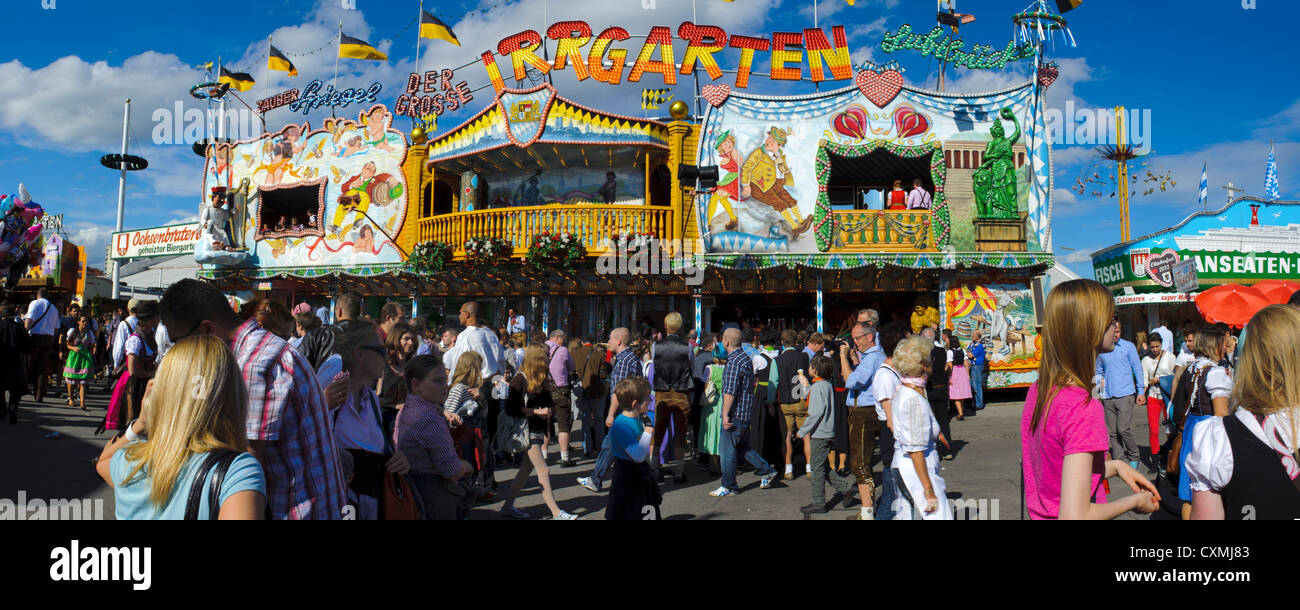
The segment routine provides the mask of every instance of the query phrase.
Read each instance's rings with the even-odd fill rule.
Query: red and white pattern
[[[902,74],[896,71],[891,70],[880,73],[870,70],[863,70],[858,72],[855,78],[855,83],[866,98],[878,107],[883,108],[889,104],[901,91],[903,80]]]
[[[712,84],[701,87],[701,95],[715,108],[720,107],[729,98],[731,91],[730,86],[725,84]]]
[[[1038,69],[1037,80],[1039,86],[1043,89],[1049,88],[1059,76],[1059,68],[1053,64],[1044,64]]]

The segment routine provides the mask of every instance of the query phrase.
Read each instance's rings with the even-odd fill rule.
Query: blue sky
[[[416,3],[369,0],[229,0],[219,3],[182,3],[142,0],[127,4],[71,0],[10,0],[1,7],[10,59],[0,60],[0,191],[13,192],[21,180],[50,213],[64,213],[67,236],[87,248],[91,265],[101,265],[115,218],[117,174],[98,165],[99,156],[120,148],[122,101],[133,97],[131,151],[150,159],[150,169],[129,176],[126,228],[166,225],[197,216],[202,163],[185,142],[156,144],[157,126],[180,100],[186,108],[202,108],[187,92],[203,75],[193,66],[222,57],[233,69],[251,72],[260,83],[244,97],[248,102],[334,74],[333,37],[341,21],[347,34],[368,40],[391,55],[388,63],[341,60],[339,82],[350,87],[382,82],[381,100],[391,105],[414,65]],[[1300,82],[1284,77],[1295,72],[1291,42],[1300,7],[1280,0],[1257,0],[1255,10],[1243,9],[1241,0],[1089,0],[1067,16],[1079,47],[1056,46],[1051,55],[1061,63],[1061,77],[1049,92],[1049,107],[1107,108],[1119,105],[1151,112],[1152,166],[1172,172],[1177,188],[1133,201],[1132,234],[1136,237],[1168,227],[1195,211],[1202,163],[1209,162],[1211,209],[1225,202],[1221,186],[1229,180],[1260,196],[1270,139],[1275,141],[1283,198],[1300,197],[1295,168],[1300,165]],[[607,0],[601,3],[426,0],[425,7],[453,26],[463,43],[459,49],[441,41],[423,41],[421,69],[464,65],[511,33],[567,19],[585,19],[597,30],[620,24],[636,37],[655,25],[675,26],[693,17],[691,0],[656,0],[648,11],[641,0]],[[1092,163],[1092,146],[1056,146],[1055,239],[1057,255],[1080,275],[1092,276],[1086,254],[1119,241],[1116,200],[1077,197],[1067,189]],[[933,4],[928,0],[821,0],[817,9],[820,26],[846,25],[855,61],[901,59],[908,84],[933,87],[936,67],[931,60],[879,51],[881,34],[907,22],[923,32],[933,26]],[[812,0],[696,0],[697,22],[756,36],[813,25]],[[962,29],[963,40],[1003,47],[1012,35],[1010,15],[1026,7],[1030,0],[958,0],[959,11],[974,14],[978,21]],[[640,84],[613,87],[576,82],[568,70],[555,78],[560,92],[595,108],[638,115]],[[1021,82],[1028,77],[1027,62],[1003,71],[961,71],[948,90],[981,91]],[[298,79],[277,72],[265,83],[265,48],[268,35],[300,68]],[[811,85],[776,85],[757,77],[749,89],[758,93],[803,91]],[[487,84],[485,71],[476,64],[456,74],[474,89]],[[296,117],[284,109],[270,112],[267,124],[274,130]],[[440,119],[444,130],[468,115],[462,112]],[[469,107],[474,113],[491,98],[484,90]],[[690,96],[689,79],[675,90],[679,98]],[[759,53],[755,70],[766,72],[767,54]],[[308,117],[315,127],[325,114],[317,110]]]

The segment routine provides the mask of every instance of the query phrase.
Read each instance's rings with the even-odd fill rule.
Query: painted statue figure
[[[392,152],[394,150],[387,140],[386,126],[390,115],[384,107],[375,105],[365,117],[365,144],[371,147]]]
[[[201,212],[200,222],[204,237],[209,240],[214,250],[233,250],[229,229],[230,213],[225,207],[227,188],[218,186],[211,189],[210,202]]]
[[[1013,148],[1021,136],[1019,124],[1010,108],[1003,108],[1000,114],[1001,118],[1012,123],[1014,132],[1007,138],[1001,120],[995,120],[990,130],[991,139],[986,148],[983,164],[974,173],[973,186],[979,218],[1000,219],[1014,219],[1018,217],[1017,174]]]
[[[793,228],[793,235],[797,237],[810,227],[812,218],[800,218],[797,200],[787,192],[785,187],[793,184],[793,177],[790,171],[782,149],[786,143],[787,131],[778,127],[772,127],[765,136],[762,147],[753,151],[746,160],[742,168],[741,175],[745,189],[749,191],[752,198],[776,210]]]
[[[706,213],[706,219],[712,219],[716,206],[721,204],[729,219],[724,228],[728,231],[736,230],[738,223],[738,219],[731,205],[731,201],[740,201],[742,193],[740,175],[739,153],[736,149],[735,137],[730,130],[726,130],[715,138],[715,148],[718,153],[720,160],[719,166],[722,171],[726,172],[719,181],[717,189],[710,198]],[[748,198],[749,188],[745,187],[743,194]]]

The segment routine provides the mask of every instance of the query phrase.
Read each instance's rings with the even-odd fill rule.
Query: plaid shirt
[[[632,349],[628,348],[616,355],[613,361],[609,387],[610,396],[613,396],[615,387],[621,380],[630,377],[644,377],[640,361],[636,356]]]
[[[433,404],[415,394],[409,394],[403,409],[399,410],[395,424],[394,437],[395,447],[407,457],[412,472],[419,474],[435,474],[447,478],[456,474],[460,467],[460,459],[454,449],[449,427],[440,405]]]
[[[756,379],[753,368],[754,364],[750,356],[742,349],[736,349],[729,354],[726,360],[723,375],[722,391],[724,395],[731,395],[735,397],[729,416],[730,421],[741,424],[747,424],[752,421],[752,415],[755,393]]]
[[[325,404],[323,392],[309,363],[283,340],[262,328],[254,318],[240,326],[232,346],[249,393],[248,417],[245,430],[249,439],[265,442],[265,449],[259,457],[266,474],[267,500],[273,519],[340,519],[346,500],[346,490],[335,450],[333,427]]]

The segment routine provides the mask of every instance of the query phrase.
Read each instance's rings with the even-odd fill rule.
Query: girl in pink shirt
[[[1098,353],[1113,350],[1114,300],[1108,289],[1093,280],[1072,280],[1053,289],[1047,300],[1042,336],[1043,350],[1037,383],[1031,387],[1023,410],[1021,428],[1025,502],[1031,519],[1112,519],[1132,509],[1144,514],[1157,510],[1159,499],[1155,486],[1124,461],[1106,459],[1109,440],[1102,405],[1091,393]],[[1135,492],[1117,503],[1107,503],[1102,479],[1118,476]]]

